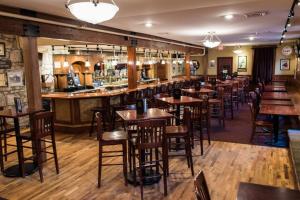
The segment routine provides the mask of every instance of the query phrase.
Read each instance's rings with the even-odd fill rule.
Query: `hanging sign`
[[[290,56],[291,55],[293,51],[292,47],[288,46],[284,46],[286,47],[283,47],[282,51],[282,55],[286,56]]]

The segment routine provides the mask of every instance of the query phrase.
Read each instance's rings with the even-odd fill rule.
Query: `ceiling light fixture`
[[[223,17],[227,20],[230,20],[234,18],[234,15],[230,14],[226,15]]]
[[[78,19],[87,22],[94,24],[96,24],[112,19],[116,14],[119,10],[118,6],[115,4],[113,0],[111,0],[111,3],[98,2],[100,1],[98,0],[86,0],[76,1],[68,0],[65,6],[67,7],[72,14],[74,16]]]
[[[203,41],[203,45],[209,48],[214,48],[220,45],[222,41],[221,40],[215,33],[216,32],[208,32],[208,33],[205,37]]]
[[[146,22],[148,23],[145,23],[145,27],[150,28],[154,25],[150,22]]]
[[[289,11],[289,13],[284,27],[280,40],[280,44],[282,44],[284,39],[285,37],[286,39],[287,28],[292,26],[291,21],[292,20],[291,17],[292,19],[295,15],[295,14],[294,10],[296,5],[300,6],[298,5],[300,5],[300,0],[294,0],[292,5]]]
[[[233,53],[238,54],[242,54],[243,53],[243,49],[242,51],[241,46],[239,46],[235,47],[235,49],[233,51]]]
[[[249,39],[251,41],[252,41],[256,38],[254,36],[250,36]]]

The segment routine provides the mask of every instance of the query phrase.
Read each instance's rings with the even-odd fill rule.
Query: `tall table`
[[[285,92],[264,92],[262,96],[262,99],[267,100],[285,100],[290,101],[291,99],[291,97]]]
[[[155,119],[169,119],[173,117],[173,115],[162,110],[157,108],[149,108],[145,114],[139,115],[137,114],[136,110],[127,110],[117,111],[116,113],[126,122],[136,123],[140,120]],[[152,177],[154,172],[148,171],[144,171],[144,178],[145,176],[144,183],[146,185],[150,185],[159,182],[160,178],[160,174],[154,174],[156,178]],[[134,177],[132,173],[128,173],[128,180],[130,183],[134,183]],[[144,162],[145,160],[145,152],[142,152],[141,158]]]
[[[272,115],[273,117],[273,121],[275,140],[275,144],[278,140],[279,124],[279,116],[287,116],[292,117],[299,116],[300,114],[300,112],[293,106],[274,105],[268,104],[270,105],[265,105],[261,104],[260,107],[259,114],[266,115]]]
[[[260,104],[263,105],[275,105],[288,106],[292,106],[294,105],[292,101],[282,100],[261,100]]]
[[[287,92],[287,90],[285,86],[277,86],[271,85],[267,85],[264,87],[264,91],[267,92]]]
[[[180,106],[188,106],[194,103],[199,102],[203,102],[203,100],[196,98],[185,96],[181,96],[180,99],[175,99],[174,97],[170,97],[158,98],[158,100],[162,101],[169,104],[169,105],[176,106],[176,125],[179,125],[180,123]]]
[[[237,197],[236,199],[239,200],[299,200],[300,198],[300,191],[296,190],[293,190],[285,188],[280,188],[271,186],[259,185],[260,184],[245,183],[241,182],[239,186]]]
[[[207,94],[207,95],[214,92],[214,90],[205,88],[201,88],[200,90],[196,90],[195,88],[191,88],[189,89],[181,89],[181,91],[185,92],[183,93],[196,94]]]
[[[20,125],[19,120],[21,117],[30,116],[36,113],[43,111],[42,109],[23,109],[22,112],[17,112],[13,109],[10,109],[6,110],[0,111],[0,117],[8,118],[13,119],[14,123],[15,133],[16,137],[16,141],[18,160],[18,164],[12,166],[5,169],[4,174],[5,176],[10,177],[23,177],[31,174],[36,171],[36,165],[33,163],[25,163],[24,168],[23,170],[22,165],[22,164],[24,160],[23,156],[22,141],[21,137],[20,136]]]

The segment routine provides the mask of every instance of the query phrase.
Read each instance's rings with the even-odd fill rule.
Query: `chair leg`
[[[52,141],[52,145],[54,156],[55,165],[56,169],[56,173],[59,174],[59,166],[58,162],[57,151],[55,139],[55,134],[52,134],[51,137]]]
[[[91,124],[89,135],[91,137],[94,130],[94,126],[95,116],[95,112],[93,112],[93,114]]]
[[[168,154],[167,147],[168,146],[164,145],[162,150],[163,152],[163,157],[166,159],[163,159],[163,173],[164,189],[164,196],[167,196],[168,192],[167,191],[167,178],[169,166],[168,165]]]
[[[200,145],[201,151],[201,155],[203,155],[203,132],[201,127],[200,132]]]
[[[206,122],[207,128],[206,126],[207,130],[207,133],[209,145],[211,144],[210,133],[210,120],[209,122],[210,119],[209,114],[206,119],[208,121]]]
[[[45,182],[44,181],[43,174],[42,169],[43,171],[42,156],[42,151],[41,142],[40,140],[36,140],[35,143],[36,151],[37,161],[39,173],[41,183]]]
[[[136,157],[135,148],[136,147],[132,146],[132,155],[133,169],[133,175],[134,185],[135,187],[137,185],[137,181],[136,168],[137,170],[136,165]]]
[[[7,135],[5,132],[3,136],[4,136],[4,156],[6,162],[7,160]]]
[[[140,186],[140,191],[141,199],[143,199],[143,183],[144,179],[143,174],[142,172],[144,167],[143,166],[141,159],[141,158],[142,153],[140,149],[139,151],[139,160],[138,158],[139,162],[139,171],[138,169],[139,173],[139,178],[140,182],[139,180]]]
[[[1,172],[5,171],[4,170],[4,167],[3,154],[2,139],[2,135],[0,135],[0,162]]]
[[[193,160],[192,155],[192,150],[190,145],[188,145],[188,149],[187,147],[188,152],[187,152],[189,159],[189,160],[191,171],[193,177],[194,175]],[[191,144],[190,143],[190,139],[191,138],[187,137],[187,144]]]
[[[126,187],[128,185],[127,176],[127,146],[125,141],[122,146],[123,150],[123,170],[125,182]]]
[[[103,148],[101,144],[99,144],[99,155],[98,170],[98,188],[102,187],[101,186],[101,179],[102,165],[102,154]]]

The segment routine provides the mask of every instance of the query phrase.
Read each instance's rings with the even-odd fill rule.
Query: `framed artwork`
[[[6,84],[7,80],[6,82],[6,77],[5,73],[0,73],[0,87],[4,87],[7,86],[7,82]]]
[[[290,70],[290,60],[288,59],[280,59],[280,70],[282,71],[286,71]]]
[[[5,57],[6,55],[5,43],[1,42],[0,45],[0,57]]]
[[[16,86],[23,86],[23,71],[10,71],[8,72],[7,73],[7,78],[9,87]]]
[[[215,67],[216,65],[215,60],[210,60],[209,63],[209,67]]]
[[[238,56],[238,72],[247,72],[247,56]]]

